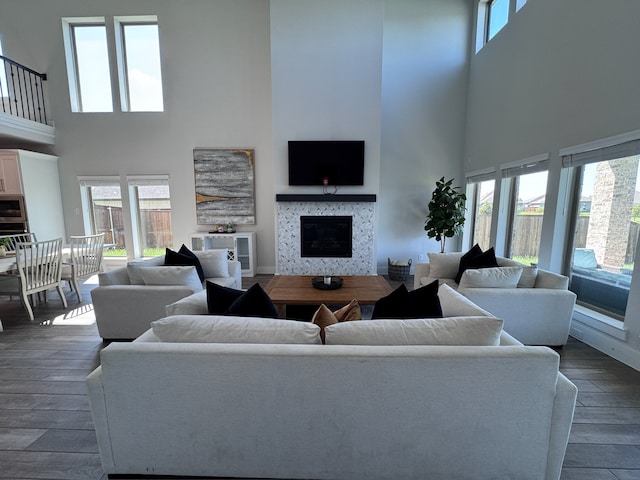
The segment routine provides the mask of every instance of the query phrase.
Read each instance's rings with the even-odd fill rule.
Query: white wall
[[[547,152],[552,156],[547,200],[550,204],[560,197],[558,211],[547,210],[542,236],[540,264],[557,270],[561,268],[568,211],[564,210],[565,187],[558,152],[563,148],[640,129],[638,83],[640,64],[637,60],[637,46],[630,39],[640,16],[640,2],[619,0],[603,3],[596,0],[529,0],[523,8],[512,17],[505,28],[471,59],[465,157],[465,171],[474,171]],[[606,326],[598,329],[598,323],[577,325],[585,341],[640,369],[640,310],[632,305],[640,295],[640,281],[634,281],[630,295],[632,299],[625,322],[625,331],[615,332]],[[620,341],[617,336],[627,337]]]
[[[63,197],[66,213],[67,235],[83,232],[81,217],[74,213],[81,206],[77,175],[169,174],[172,200],[174,241],[176,247],[187,242],[189,233],[208,228],[196,225],[193,158],[192,150],[196,147],[255,147],[256,205],[256,225],[238,226],[239,230],[257,230],[258,265],[275,265],[271,129],[269,23],[269,2],[260,0],[211,1],[129,0],[58,0],[54,2],[41,2],[33,0],[3,0],[0,23],[5,53],[33,68],[48,73],[48,97],[51,104],[50,115],[56,122],[57,141],[53,151],[59,158]],[[68,16],[105,16],[111,30],[113,15],[132,15],[153,14],[158,16],[165,105],[163,113],[120,113],[116,97],[114,113],[71,113],[60,18]],[[115,64],[112,64],[112,84],[117,84]]]
[[[453,178],[462,187],[463,138],[465,125],[467,80],[468,76],[469,28],[472,11],[471,2],[464,0],[398,0],[386,2],[384,30],[382,112],[382,136],[379,207],[378,256],[379,272],[387,267],[387,258],[421,260],[428,251],[440,251],[439,242],[427,238],[424,228],[428,204],[436,181],[442,177]],[[453,238],[446,245],[447,250],[455,250],[458,244]]]

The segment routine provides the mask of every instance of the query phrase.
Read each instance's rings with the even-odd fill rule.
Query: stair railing
[[[44,99],[43,82],[47,80],[47,75],[28,68],[10,59],[0,55],[0,112],[8,114],[44,124],[47,124],[46,112]]]

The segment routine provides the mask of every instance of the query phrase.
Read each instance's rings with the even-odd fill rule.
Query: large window
[[[510,5],[509,6],[510,0],[491,0],[488,5],[486,33],[486,41],[490,40],[507,24]]]
[[[509,221],[508,230],[509,234],[506,240],[506,249],[508,257],[525,264],[536,264],[538,260],[541,237],[547,187],[549,156],[545,154],[534,158],[502,166],[503,188],[509,198]]]
[[[67,55],[67,66],[70,94],[71,107],[73,112],[113,112],[111,81],[107,44],[106,28],[104,22],[104,18],[82,18],[80,19],[63,19],[65,47]]]
[[[63,32],[72,112],[113,112],[113,101],[110,58],[116,58],[116,66],[120,83],[121,111],[163,111],[163,100],[157,20],[155,16],[136,16],[132,17],[115,17],[115,39],[106,26],[104,17],[62,18]],[[111,42],[109,36],[115,41],[116,55],[110,56],[109,47]]]
[[[494,203],[495,179],[493,179],[495,172],[477,175],[467,177],[467,198],[471,200],[468,218],[472,220],[471,231],[472,239],[471,244],[478,244],[484,251],[492,246],[491,239],[491,228]]]
[[[573,247],[571,253],[571,276],[570,289],[578,295],[578,303],[620,320],[624,319],[634,267],[640,224],[640,176],[638,167],[640,158],[640,141],[633,141],[628,143],[563,157],[563,166],[575,168]]]
[[[105,256],[134,258],[154,256],[163,254],[166,247],[173,247],[171,209],[168,176],[132,176],[123,181],[118,177],[83,177],[79,178],[81,189],[85,228],[85,232],[93,234],[105,233]],[[129,193],[126,197],[122,195],[123,189]]]
[[[115,22],[119,68],[121,99],[122,111],[163,111],[163,97],[158,28],[156,17],[116,17]]]

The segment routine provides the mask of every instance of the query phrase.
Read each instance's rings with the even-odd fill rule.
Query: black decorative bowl
[[[343,279],[338,277],[331,277],[331,281],[329,285],[324,282],[324,277],[315,277],[311,279],[313,287],[322,290],[333,290],[341,288],[343,285]]]

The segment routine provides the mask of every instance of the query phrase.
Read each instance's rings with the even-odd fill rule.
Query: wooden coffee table
[[[313,276],[283,275],[275,275],[264,289],[278,310],[281,317],[285,318],[287,305],[319,305],[323,303],[327,305],[344,305],[357,298],[359,305],[373,305],[381,298],[392,292],[392,288],[384,277],[375,275],[357,276],[340,276],[343,280],[343,287],[333,290],[325,290],[317,289],[312,286]]]

